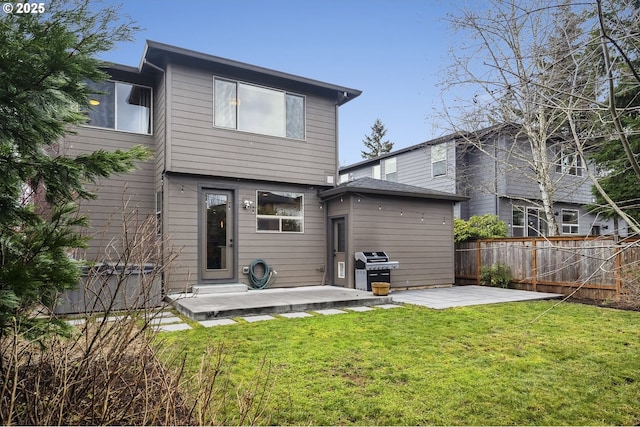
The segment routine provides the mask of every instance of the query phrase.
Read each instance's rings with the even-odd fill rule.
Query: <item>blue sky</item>
[[[136,34],[134,42],[122,44],[100,58],[125,65],[138,66],[146,39],[152,40],[360,90],[363,94],[340,108],[339,136],[340,140],[340,165],[347,165],[361,160],[362,141],[376,119],[380,119],[388,130],[386,137],[394,143],[395,150],[446,134],[445,128],[437,125],[434,111],[441,106],[440,76],[446,64],[451,34],[445,19],[447,13],[455,11],[448,0],[203,0],[181,1],[155,0],[130,0],[123,3],[122,10],[144,29]]]

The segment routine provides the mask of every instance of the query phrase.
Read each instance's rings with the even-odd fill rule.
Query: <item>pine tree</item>
[[[366,135],[363,141],[365,148],[369,151],[361,151],[362,158],[369,159],[374,158],[386,153],[389,153],[393,148],[393,143],[388,140],[382,141],[387,131],[383,123],[377,118],[371,128],[371,135]]]
[[[598,148],[590,153],[590,160],[594,162],[599,172],[598,183],[610,200],[606,200],[602,193],[594,186],[592,190],[594,201],[591,207],[594,212],[598,212],[605,218],[613,218],[616,222],[622,212],[627,215],[628,224],[633,229],[633,222],[640,223],[640,176],[636,171],[640,153],[640,136],[637,131],[640,127],[640,27],[638,23],[638,4],[634,2],[615,1],[607,4],[602,10],[603,20],[610,28],[604,28],[609,38],[616,41],[616,47],[604,53],[609,55],[609,65],[615,86],[611,95],[616,114],[622,133],[612,124],[601,133],[607,136],[599,141]]]
[[[640,222],[640,177],[634,173],[629,159],[626,154],[623,146],[617,138],[612,138],[600,143],[597,150],[592,151],[590,158],[595,163],[600,173],[599,183],[609,197],[630,217],[636,221]],[[629,130],[635,130],[640,128],[640,114],[636,111],[640,105],[640,87],[634,79],[627,77],[618,84],[615,100],[618,111],[625,111],[620,118],[621,123]],[[598,212],[605,218],[617,218],[616,212],[606,201],[598,190],[594,187],[592,191],[595,202],[592,206],[593,211]],[[636,159],[640,157],[640,136],[631,131],[628,137],[629,147]]]
[[[20,330],[28,330],[35,334],[51,331],[53,326],[62,326],[61,322],[40,322],[31,315],[35,305],[51,306],[59,292],[78,286],[79,265],[67,256],[68,249],[82,247],[87,242],[81,237],[79,227],[86,226],[87,220],[77,214],[77,200],[96,197],[87,189],[86,184],[114,173],[125,173],[134,169],[135,161],[147,158],[150,154],[142,146],[126,151],[99,151],[73,158],[58,154],[56,149],[61,139],[86,120],[82,110],[89,106],[89,89],[85,82],[103,80],[106,76],[100,69],[101,62],[95,58],[98,53],[109,50],[115,43],[130,39],[136,28],[126,19],[119,18],[117,6],[96,10],[89,0],[68,1],[54,0],[47,3],[45,12],[38,14],[5,14],[0,20],[0,157],[0,336],[17,325]],[[47,209],[42,208],[24,195],[31,190],[43,195]]]

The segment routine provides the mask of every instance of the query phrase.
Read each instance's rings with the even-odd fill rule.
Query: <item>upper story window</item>
[[[372,170],[372,178],[377,179],[381,179],[381,165],[379,164],[375,165],[373,165]]]
[[[257,193],[257,231],[270,232],[297,232],[302,233],[304,230],[304,196],[300,193],[268,191],[259,190]]]
[[[303,96],[249,84],[217,78],[214,78],[214,126],[273,136],[304,140],[305,136],[305,100]]]
[[[352,181],[353,181],[354,177],[353,178],[353,173],[343,173],[345,174],[340,174],[339,181],[340,184],[345,183]]]
[[[394,156],[394,158],[384,159],[384,179],[393,182],[397,182],[398,175],[397,174],[397,160]]]
[[[559,173],[578,176],[582,176],[584,168],[580,155],[576,152],[568,152],[564,150],[560,150],[558,154],[558,163],[556,163],[556,172]]]
[[[442,176],[446,175],[447,171],[447,149],[446,144],[439,144],[431,146],[431,157],[432,175],[433,177]]]
[[[122,82],[106,81],[101,83],[87,82],[88,86],[98,92],[90,95],[88,115],[89,119],[86,124],[91,126],[143,134],[151,134],[151,117],[152,93],[151,88]]]

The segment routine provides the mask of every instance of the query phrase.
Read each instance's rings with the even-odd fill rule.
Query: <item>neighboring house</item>
[[[547,235],[547,226],[544,213],[539,202],[540,194],[537,184],[519,153],[526,153],[528,147],[525,141],[514,142],[513,126],[498,125],[475,133],[473,138],[481,138],[484,152],[466,142],[464,134],[452,134],[405,148],[371,159],[340,168],[340,183],[366,177],[418,186],[467,196],[468,200],[458,203],[455,208],[455,217],[467,219],[474,215],[495,214],[509,226],[509,235],[514,237]],[[549,148],[548,157],[554,162],[550,166],[556,187],[554,198],[554,209],[560,230],[563,235],[597,235],[613,233],[613,223],[588,212],[584,206],[592,202],[591,185],[579,156],[555,146]],[[619,234],[626,235],[626,229]]]
[[[155,216],[163,251],[179,251],[174,267],[164,278],[164,292],[186,291],[196,284],[250,283],[246,268],[260,258],[278,272],[273,286],[283,287],[329,284],[353,287],[353,252],[358,250],[387,251],[392,259],[401,260],[401,268],[392,277],[392,286],[415,286],[427,283],[453,284],[453,203],[464,198],[402,186],[382,190],[365,186],[357,192],[362,207],[372,203],[396,210],[393,221],[389,216],[391,210],[377,210],[381,216],[370,223],[361,220],[362,211],[342,209],[356,194],[351,186],[337,187],[338,151],[338,107],[360,95],[361,91],[154,42],[148,40],[139,68],[115,65],[106,70],[112,78],[96,88],[105,93],[94,96],[88,122],[66,141],[70,155],[102,148],[110,150],[141,144],[153,151],[153,160],[141,164],[134,174],[114,177],[97,183],[97,199],[83,203],[82,211],[90,216],[92,239],[86,257],[101,261],[110,240],[121,233],[123,199],[128,209],[138,208],[142,217]],[[337,271],[334,254],[338,244],[333,230],[342,219],[346,270]],[[445,273],[429,276],[429,257],[444,265]],[[427,233],[425,227],[437,224],[439,230]],[[397,226],[397,230],[384,229],[381,222]]]

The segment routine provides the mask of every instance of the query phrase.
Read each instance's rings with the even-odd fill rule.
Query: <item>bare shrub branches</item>
[[[178,252],[167,249],[171,245],[157,237],[155,219],[151,216],[144,216],[136,209],[129,209],[125,202],[115,221],[122,226],[120,235],[111,238],[105,252],[107,262],[100,263],[101,268],[88,269],[77,307],[82,308],[75,327],[68,336],[50,335],[32,342],[15,327],[13,333],[0,337],[0,424],[8,425],[221,425],[264,422],[268,414],[264,412],[272,387],[271,371],[266,360],[262,361],[253,378],[242,384],[235,384],[230,379],[231,353],[222,345],[212,345],[202,358],[199,372],[191,373],[185,368],[186,350],[168,345],[156,334],[157,317],[162,309],[160,281],[163,275],[169,274]]]

